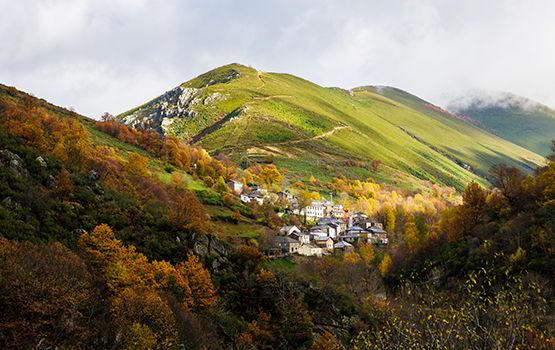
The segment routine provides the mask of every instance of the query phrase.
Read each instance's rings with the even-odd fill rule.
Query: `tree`
[[[395,211],[391,206],[387,205],[383,208],[383,213],[382,213],[384,220],[385,228],[387,232],[393,233],[395,229],[396,225],[396,216]]]
[[[214,287],[211,280],[209,272],[202,266],[197,256],[193,254],[189,254],[187,261],[181,263],[176,266],[177,271],[188,280],[192,295],[192,307],[198,309],[206,308],[213,304],[217,299]]]
[[[16,242],[0,238],[0,303],[2,311],[0,315],[0,347],[5,348],[36,348],[40,340],[41,346],[50,347],[79,348],[81,343],[93,343],[93,339],[100,336],[94,326],[91,312],[97,308],[98,297],[92,281],[92,277],[82,259],[60,243],[38,244],[27,242]]]
[[[374,251],[372,244],[366,243],[364,243],[359,245],[359,254],[362,260],[367,264],[371,264],[374,259],[375,256]]]
[[[250,184],[254,182],[254,178],[252,173],[248,170],[244,170],[243,175],[243,184],[244,186],[248,186],[248,184]]]
[[[527,195],[523,185],[524,175],[519,169],[502,165],[496,165],[491,168],[491,173],[493,177],[493,185],[501,191],[503,195],[507,198],[510,204],[517,209],[524,203],[526,202],[524,197]]]
[[[113,115],[107,112],[104,112],[101,116],[100,118],[102,122],[105,122],[112,121],[116,118]]]
[[[70,174],[64,167],[56,177],[56,194],[62,198],[70,198],[72,195],[74,189]]]
[[[418,232],[415,222],[414,217],[410,216],[408,221],[406,222],[404,227],[403,236],[404,242],[409,252],[414,253],[417,248],[419,243],[419,239]]]
[[[279,185],[283,179],[283,175],[279,171],[275,165],[271,164],[263,167],[258,175],[258,177],[269,191],[273,186],[275,184]]]
[[[389,254],[386,253],[382,259],[382,260],[379,265],[378,268],[383,277],[384,276],[390,271],[392,264],[392,260]]]
[[[201,204],[193,193],[183,189],[176,189],[175,193],[171,196],[170,207],[168,211],[168,216],[171,222],[178,227],[187,230],[200,234],[208,234],[212,232],[213,226],[209,219],[209,215],[205,207]]]
[[[219,176],[216,182],[213,187],[214,187],[214,190],[222,194],[224,194],[230,192],[230,188],[227,185],[223,177],[221,176]]]
[[[149,176],[148,163],[148,158],[137,153],[130,153],[126,166],[129,172],[135,175],[142,176]]]
[[[340,350],[344,348],[339,342],[335,336],[329,331],[326,331],[322,334],[315,340],[310,349],[313,350]]]

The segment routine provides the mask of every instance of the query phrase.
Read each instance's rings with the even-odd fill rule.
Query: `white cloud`
[[[509,91],[555,106],[555,20],[555,2],[550,0],[522,1],[364,1],[316,0],[252,1],[212,0],[199,1],[157,0],[0,0],[0,82],[12,85],[64,106],[72,106],[84,114],[96,116],[105,111],[117,113],[135,106],[209,69],[231,62],[249,64],[264,70],[290,72],[324,85],[347,87],[372,84],[391,85],[404,89],[441,104],[469,90]]]

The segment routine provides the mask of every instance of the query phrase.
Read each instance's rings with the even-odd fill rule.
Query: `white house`
[[[302,210],[301,214],[305,215],[307,219],[312,220],[316,220],[325,216],[326,206],[321,202],[323,201],[313,201],[310,205],[302,209]]]
[[[299,255],[310,256],[316,256],[320,257],[321,256],[323,252],[322,248],[316,246],[311,244],[303,244],[298,248],[297,252]]]
[[[334,242],[332,238],[328,237],[315,237],[314,240],[314,244],[319,247],[321,248],[325,251],[333,251],[334,247]]]
[[[313,226],[311,229],[311,231],[316,231],[316,232],[320,231],[321,232],[325,232],[327,236],[331,237],[333,238],[337,236],[337,226],[332,224],[324,224],[326,225],[321,225]]]
[[[261,194],[257,192],[253,192],[247,193],[243,192],[245,193],[241,193],[240,197],[240,201],[244,203],[257,202],[261,206],[264,202],[264,196]]]
[[[280,228],[280,232],[281,234],[286,236],[290,235],[295,232],[300,233],[301,233],[301,231],[297,226],[293,225],[291,226],[284,226]]]
[[[250,203],[251,201],[251,197],[244,193],[243,192],[240,196],[240,201],[244,203]]]
[[[230,191],[234,192],[236,194],[241,194],[243,191],[243,184],[240,182],[233,180],[231,180],[227,182],[228,187],[232,190]]]
[[[290,237],[304,244],[309,244],[310,242],[310,235],[299,232],[292,232],[290,235]]]

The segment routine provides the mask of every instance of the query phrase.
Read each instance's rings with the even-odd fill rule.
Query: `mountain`
[[[361,87],[350,90],[323,87],[290,74],[262,72],[239,64],[231,64],[215,69],[185,83],[138,107],[119,115],[118,119],[131,126],[155,129],[160,132],[177,136],[191,143],[200,145],[212,153],[223,153],[240,163],[268,158],[287,170],[293,180],[313,176],[326,180],[339,175],[368,177],[404,188],[418,188],[426,185],[421,180],[462,188],[470,181],[485,183],[489,169],[494,164],[505,163],[528,171],[543,163],[543,157],[465,122],[437,107],[401,90],[385,87]]]
[[[358,205],[372,218],[362,223],[383,222],[389,244],[372,244],[372,232],[363,233],[350,245],[334,246],[333,253],[316,256],[299,256],[291,247],[315,248],[279,234],[283,225],[298,225],[304,231],[311,227],[284,209],[282,200],[244,205],[230,192],[224,180],[247,180],[247,176],[224,158],[216,159],[199,147],[191,147],[173,137],[162,138],[152,130],[136,130],[112,120],[95,121],[0,84],[0,327],[0,348],[139,349],[266,349],[429,348],[441,342],[445,348],[552,348],[553,308],[549,302],[553,288],[553,252],[555,157],[528,178],[510,168],[499,168],[496,189],[485,189],[474,183],[467,187],[460,203],[451,189],[429,186],[431,194],[382,189],[380,184],[350,178],[322,184],[321,191],[335,190],[352,213]],[[444,111],[402,91],[383,87],[365,87],[346,92],[335,89],[323,89],[349,96],[354,108],[362,109],[365,103],[377,109],[377,100],[400,109],[399,114],[380,119],[409,134],[408,139],[441,155],[446,151],[408,121],[436,120],[439,126],[458,121]],[[345,147],[344,155],[350,150],[335,140],[336,133],[368,125],[345,112],[343,125],[332,124],[329,133],[304,142],[319,152]],[[250,112],[247,104],[219,124],[210,124],[194,141],[202,142]],[[275,166],[254,167],[249,182],[281,177]],[[371,139],[358,132],[351,139],[361,147]],[[192,119],[201,116],[184,105]],[[285,241],[288,254],[280,255]],[[313,193],[302,190],[300,198]],[[295,151],[291,141],[286,151]],[[318,144],[328,136],[328,144]],[[353,239],[352,230],[344,237]]]
[[[508,93],[500,94],[484,94],[478,95],[474,94],[466,97],[459,98],[451,102],[448,109],[461,116],[471,123],[488,131],[534,152],[544,156],[550,153],[550,142],[555,136],[555,110],[532,100]]]
[[[169,250],[183,250],[183,244],[177,244],[174,236],[166,233],[164,217],[167,213],[173,185],[177,179],[182,188],[195,194],[217,226],[221,238],[236,239],[246,232],[251,236],[257,236],[266,231],[267,227],[249,217],[249,209],[236,201],[224,202],[223,195],[204,182],[208,177],[183,166],[174,165],[168,158],[172,150],[156,141],[159,135],[150,139],[159,152],[145,146],[148,135],[134,134],[122,125],[126,137],[115,138],[100,127],[102,123],[49,103],[11,87],[0,84],[0,174],[0,197],[7,202],[0,204],[0,236],[16,239],[27,238],[35,240],[56,238],[72,245],[77,237],[72,230],[93,229],[95,224],[108,223],[115,229],[121,229],[126,239],[140,245],[149,255],[158,258],[167,258]],[[58,195],[52,186],[62,167],[71,172],[73,194],[54,200],[42,198],[50,191]],[[203,157],[208,171],[215,169],[224,172],[232,171],[211,157]],[[192,149],[177,147],[178,151],[190,158]],[[222,174],[212,170],[213,184]],[[45,164],[44,169],[36,164],[39,156]],[[11,211],[8,202],[21,209]],[[113,213],[109,214],[100,208],[112,208]],[[142,202],[149,202],[150,207],[145,209]],[[163,222],[152,220],[155,216]],[[14,170],[6,165],[14,164]]]

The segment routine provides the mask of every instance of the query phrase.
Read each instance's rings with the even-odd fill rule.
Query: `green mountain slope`
[[[555,136],[555,111],[546,106],[522,97],[509,94],[505,94],[491,98],[482,96],[453,102],[449,109],[462,116],[468,121],[495,134],[532,151],[545,156],[550,153],[550,142]]]
[[[229,240],[240,239],[246,233],[253,238],[268,230],[267,226],[247,216],[237,217],[237,212],[245,213],[246,207],[236,203],[224,203],[222,195],[211,188],[202,180],[183,169],[172,165],[165,159],[144,149],[111,136],[98,128],[94,120],[54,105],[11,87],[0,84],[0,155],[17,155],[16,164],[21,163],[21,159],[26,162],[15,174],[6,166],[5,159],[0,159],[0,197],[22,204],[23,210],[13,210],[0,204],[0,237],[50,240],[55,237],[73,244],[79,235],[70,234],[71,229],[91,229],[101,223],[108,223],[114,228],[123,232],[121,237],[135,243],[139,241],[152,248],[151,253],[159,258],[170,253],[165,249],[184,249],[175,242],[175,236],[161,234],[159,230],[168,232],[167,222],[156,222],[153,217],[164,220],[166,214],[168,197],[166,190],[172,187],[177,177],[181,187],[195,193],[210,216],[211,221],[218,226],[216,231],[218,238]],[[52,156],[52,151],[38,140],[45,135],[61,133],[55,127],[64,121],[73,122],[85,131],[86,154],[90,154],[86,169],[73,169],[70,164],[63,164],[62,157]],[[43,198],[45,193],[52,189],[52,181],[63,166],[70,170],[75,192],[72,196],[63,199],[72,203],[68,208],[59,203],[60,199]],[[12,111],[8,111],[6,106],[19,111],[19,115],[32,114],[43,118],[41,129],[30,128],[21,119],[10,127],[22,134],[16,137],[1,127]],[[124,166],[138,155],[146,159],[146,174],[136,176]],[[155,201],[138,195],[137,187],[147,192],[151,190],[158,192]],[[42,169],[36,163],[37,156],[44,158],[49,167]],[[90,179],[91,173],[107,175],[99,181]],[[25,146],[27,136],[31,140],[29,145]],[[90,193],[91,187],[99,193]],[[36,183],[37,177],[42,183]],[[136,183],[127,178],[132,177]],[[31,175],[22,176],[18,173]]]
[[[483,182],[490,166],[502,162],[528,170],[543,162],[543,157],[453,118],[446,118],[432,110],[424,111],[400,99],[393,99],[373,88],[357,88],[349,91],[336,88],[325,88],[300,78],[287,74],[261,72],[238,64],[231,64],[208,72],[139,107],[117,116],[131,126],[153,128],[199,144],[213,153],[223,152],[239,162],[268,157],[287,170],[292,178],[312,175],[322,178],[340,175],[371,177],[377,180],[408,188],[422,187],[425,180],[461,188],[471,180]],[[369,167],[370,162],[381,161],[381,167]]]

